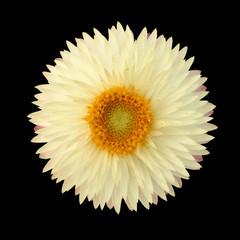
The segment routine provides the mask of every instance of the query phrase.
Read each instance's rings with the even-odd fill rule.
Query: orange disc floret
[[[127,89],[124,87],[114,87],[100,93],[88,108],[88,115],[84,118],[90,126],[92,139],[97,143],[99,147],[108,151],[111,153],[128,154],[134,151],[137,146],[142,144],[147,134],[150,130],[152,122],[152,115],[149,104],[150,100],[147,100],[132,89]]]

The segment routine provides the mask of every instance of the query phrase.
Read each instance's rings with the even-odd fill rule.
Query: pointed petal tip
[[[118,20],[116,26],[121,26],[120,20],[119,22]]]

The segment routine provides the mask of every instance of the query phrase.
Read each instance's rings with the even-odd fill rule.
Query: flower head
[[[63,180],[62,192],[66,191],[74,187],[81,204],[86,197],[93,202],[95,208],[100,206],[102,210],[105,204],[119,213],[122,199],[131,210],[137,210],[137,204],[139,200],[148,209],[151,202],[157,204],[158,196],[166,200],[166,193],[174,195],[173,186],[182,187],[181,178],[188,179],[190,175],[186,169],[199,169],[202,156],[209,153],[203,144],[214,138],[207,133],[217,127],[209,122],[215,105],[203,99],[207,94],[206,88],[203,84],[207,79],[201,76],[200,71],[190,70],[194,58],[185,60],[187,48],[179,49],[179,44],[172,49],[172,38],[166,40],[162,34],[159,38],[155,29],[150,35],[145,27],[136,40],[128,25],[125,31],[119,22],[116,27],[111,28],[108,39],[95,29],[93,38],[83,32],[83,39],[76,39],[77,46],[67,42],[69,50],[61,52],[61,58],[55,60],[56,66],[48,66],[49,72],[43,72],[49,83],[37,86],[41,93],[37,94],[35,103],[40,110],[29,115],[31,121],[36,125],[35,130],[37,134],[32,141],[46,143],[37,151],[42,159],[50,159],[42,171],[51,170],[52,176],[58,182]]]

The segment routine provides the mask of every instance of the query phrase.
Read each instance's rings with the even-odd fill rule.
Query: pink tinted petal
[[[204,116],[211,116],[212,115],[214,111],[212,109],[211,111],[205,114]]]
[[[202,162],[203,161],[203,157],[200,155],[195,155],[197,156],[193,156],[197,162]]]
[[[157,205],[158,201],[158,195],[155,193],[153,193],[152,196],[152,200],[155,205]]]
[[[107,207],[110,209],[114,208],[113,207],[113,202],[111,197],[108,203],[107,202]]]
[[[202,74],[201,73],[201,71],[197,70],[190,70],[188,74],[188,77],[198,75]]]
[[[75,195],[78,195],[80,192],[80,187],[79,185],[76,189],[75,187]]]
[[[175,177],[178,183],[180,188],[182,187],[182,181],[180,177]]]
[[[43,159],[47,158],[47,156],[53,151],[47,151],[49,152],[40,153],[39,158]]]
[[[150,34],[151,33],[147,33],[147,38],[149,38]]]
[[[198,89],[194,90],[197,92],[202,91],[206,91],[207,87],[203,85],[201,85]]]
[[[34,131],[36,131],[42,128],[44,128],[44,126],[40,126],[38,125],[34,127]]]
[[[54,60],[63,61],[63,59],[61,58],[57,58]]]

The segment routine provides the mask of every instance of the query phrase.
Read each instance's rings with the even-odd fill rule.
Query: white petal
[[[114,188],[114,184],[115,184],[113,180],[112,182],[112,177],[111,173],[109,173],[105,183],[105,188],[104,186],[105,192],[105,196],[104,201],[107,202],[108,202],[112,194]]]
[[[87,196],[89,187],[89,186],[86,181],[85,183],[81,185],[80,189],[79,200],[79,201],[81,205]]]
[[[146,198],[142,191],[140,189],[139,194],[139,199],[143,205],[146,209],[149,209],[150,205],[149,207],[149,202]]]

